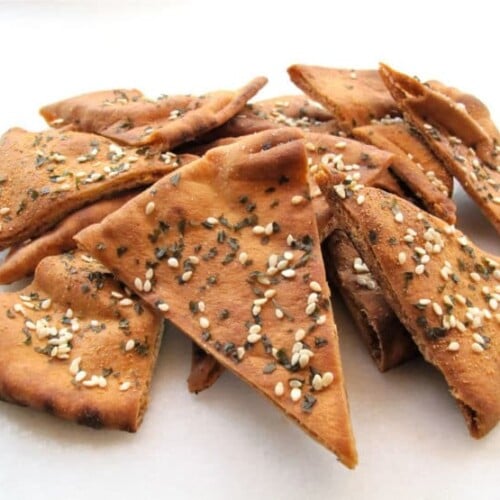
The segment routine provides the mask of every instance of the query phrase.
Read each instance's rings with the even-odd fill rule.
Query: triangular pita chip
[[[388,88],[409,120],[419,131],[435,154],[441,159],[452,175],[456,177],[470,196],[474,199],[493,226],[500,232],[500,147],[497,143],[497,138],[490,136],[486,129],[468,113],[463,103],[458,103],[441,93],[421,83],[416,79],[398,72],[385,65],[381,65],[380,72]]]
[[[136,298],[128,297],[123,288],[103,266],[82,252],[45,258],[38,266],[33,283],[20,292],[0,294],[0,310],[3,319],[0,325],[0,397],[4,400],[46,411],[63,418],[96,428],[107,427],[130,431],[137,430],[147,405],[151,378],[160,342],[163,322],[160,316]]]
[[[471,243],[465,235],[443,221],[424,212],[412,204],[375,188],[363,187],[351,178],[336,179],[326,170],[317,175],[318,183],[331,204],[339,225],[352,241],[380,286],[388,303],[410,333],[425,358],[442,372],[464,415],[471,434],[479,439],[496,425],[500,417],[500,265],[497,260]],[[363,196],[363,203],[357,203],[358,198]]]
[[[71,98],[43,107],[40,112],[50,125],[58,127],[70,127],[75,130],[96,133],[131,146],[158,145],[163,149],[172,149],[181,144],[188,142],[226,122],[243,108],[247,101],[257,93],[267,82],[267,78],[259,77],[254,79],[237,91],[218,91],[199,96],[184,95],[170,96],[162,96],[156,100],[148,99],[138,90],[118,90],[94,92]]]
[[[135,290],[223,365],[266,396],[319,442],[334,452],[345,465],[353,468],[357,461],[347,404],[337,338],[321,254],[319,237],[312,205],[308,202],[307,163],[301,134],[293,129],[277,129],[248,137],[231,145],[213,149],[201,159],[164,178],[99,224],[88,228],[77,235],[77,241],[117,274],[121,279]],[[304,202],[294,204],[293,197],[304,197]]]
[[[171,153],[151,155],[148,151],[121,147],[105,138],[91,134],[76,132],[63,132],[55,130],[33,133],[15,127],[0,137],[0,249],[40,235],[61,220],[68,214],[90,203],[126,190],[151,184],[181,164],[195,158],[191,155],[177,156]]]
[[[401,323],[385,299],[379,285],[346,234],[340,230],[336,230],[323,242],[323,255],[328,278],[332,287],[341,294],[360,334],[379,370],[383,372],[395,367],[414,357],[418,354],[418,350],[410,335]]]
[[[43,258],[53,255],[58,255],[73,249],[77,246],[73,238],[74,235],[87,226],[99,222],[106,216],[120,207],[138,193],[132,192],[114,198],[102,200],[74,212],[69,215],[53,228],[39,237],[11,247],[5,259],[0,265],[0,284],[11,283],[33,274],[38,264]]]

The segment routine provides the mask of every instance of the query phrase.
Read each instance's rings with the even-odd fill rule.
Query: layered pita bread
[[[418,350],[410,335],[390,307],[384,297],[379,285],[344,231],[336,230],[323,243],[323,255],[329,282],[334,289],[340,293],[370,354],[380,371],[384,372],[397,366],[413,358],[418,354]]]
[[[500,287],[500,264],[497,259],[479,249],[463,234],[443,221],[424,212],[406,201],[377,189],[361,186],[351,178],[334,178],[330,172],[322,171],[317,176],[317,181],[332,207],[340,228],[347,234],[377,281],[389,305],[410,333],[425,358],[442,372],[455,398],[463,411],[471,435],[477,438],[484,436],[496,425],[500,417],[500,326],[499,317]],[[364,200],[358,204],[359,197]]]
[[[41,260],[52,255],[58,255],[76,248],[76,243],[73,239],[74,235],[87,226],[99,222],[106,216],[120,207],[138,193],[132,192],[110,199],[102,200],[81,209],[69,215],[52,229],[34,240],[30,240],[22,244],[11,247],[5,259],[0,265],[0,284],[8,284],[32,275]]]
[[[138,90],[118,90],[94,92],[71,98],[45,106],[40,111],[42,115],[51,126],[62,127],[99,134],[121,143],[133,146],[155,145],[163,150],[170,150],[181,144],[191,141],[226,122],[240,111],[245,105],[267,82],[267,78],[259,77],[254,79],[237,91],[218,91],[199,96],[184,95],[176,96],[162,96],[155,100],[148,99]]]
[[[151,378],[160,342],[163,321],[157,314],[135,297],[128,297],[124,289],[103,266],[85,254],[79,252],[45,258],[38,266],[33,283],[20,292],[0,294],[0,311],[3,319],[0,325],[0,396],[3,400],[49,412],[59,417],[96,428],[104,427],[132,431],[137,430],[147,405]]]
[[[103,137],[85,133],[50,130],[38,133],[28,132],[19,128],[13,128],[0,137],[0,249],[15,245],[44,233],[70,213],[97,200],[134,188],[151,184],[180,165],[193,159],[192,155],[175,155],[171,153],[151,154],[146,150],[123,148]]]
[[[499,159],[500,147],[497,143],[496,129],[485,128],[467,110],[463,103],[457,103],[448,96],[421,83],[416,79],[400,73],[385,65],[381,65],[380,72],[382,78],[408,119],[420,132],[431,149],[443,162],[451,174],[457,178],[468,193],[476,202],[492,225],[500,232],[500,172]],[[487,123],[491,123],[488,117]]]
[[[353,468],[357,461],[347,404],[337,338],[321,256],[319,236],[312,206],[308,200],[307,163],[301,134],[293,129],[280,129],[253,135],[231,145],[210,150],[203,158],[164,178],[99,224],[88,228],[77,235],[76,240],[127,283],[223,365],[266,396],[319,442],[334,452],[345,465]],[[120,257],[117,248],[127,249]],[[300,203],[293,203],[294,197],[301,197]]]

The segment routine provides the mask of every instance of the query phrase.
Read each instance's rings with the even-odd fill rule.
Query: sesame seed
[[[491,298],[488,303],[489,307],[494,311],[496,311],[498,307],[498,303],[497,299],[493,298]]]
[[[474,342],[471,346],[472,351],[478,354],[483,352],[484,350],[483,346],[481,344]]]
[[[23,315],[25,315],[25,311],[24,307],[20,304],[16,303],[13,307],[14,311]]]
[[[319,296],[316,292],[309,293],[307,303],[310,304],[310,303],[314,303],[318,302]]]
[[[362,205],[363,204],[365,200],[365,196],[361,194],[360,196],[359,194],[356,200],[356,201],[358,205]]]
[[[161,303],[158,303],[157,307],[160,311],[165,312],[169,311],[169,306],[168,304],[164,302],[159,302]]]
[[[154,276],[154,269],[152,268],[148,268],[145,274],[145,278],[148,280],[151,280]]]
[[[314,314],[315,311],[317,306],[316,303],[311,303],[307,305],[306,310],[305,309],[306,314],[310,316],[310,315]]]
[[[450,269],[448,267],[444,266],[445,267],[441,268],[440,273],[441,277],[445,280],[448,280],[449,278]]]
[[[484,339],[481,335],[477,333],[473,333],[472,337],[474,341],[480,344],[484,344]]]
[[[430,259],[430,256],[426,254],[421,257],[420,261],[422,264],[426,264],[429,263]]]
[[[216,225],[220,222],[219,221],[217,218],[213,217],[209,217],[206,219],[206,223],[210,225]]]
[[[452,341],[448,344],[447,349],[448,351],[455,352],[459,350],[460,348],[460,344],[456,341]]]
[[[302,392],[300,388],[299,388],[296,387],[291,390],[290,395],[291,399],[295,402],[299,401],[302,395]]]
[[[473,272],[469,274],[470,278],[475,282],[477,282],[481,281],[481,279],[480,275],[476,272]]]
[[[312,385],[315,391],[320,391],[323,387],[322,377],[320,374],[316,373],[313,378],[312,381]]]
[[[329,386],[333,381],[334,380],[334,376],[332,372],[325,372],[322,377],[322,384],[323,388],[325,388]]]
[[[10,212],[10,208],[8,207],[3,207],[1,208],[0,209],[0,215],[6,215]]]
[[[265,234],[269,236],[269,235],[273,234],[274,230],[274,225],[272,221],[265,226]]]
[[[81,357],[77,357],[72,361],[70,365],[69,370],[72,375],[76,376],[80,370]]]
[[[277,265],[277,269],[281,271],[285,269],[288,265],[290,263],[286,260],[284,259],[280,261],[279,261]]]
[[[292,197],[291,200],[292,205],[298,205],[302,203],[306,199],[302,196],[300,195],[296,195]]]
[[[276,290],[274,289],[269,289],[264,292],[264,297],[269,299],[270,298],[274,297],[276,294]]]
[[[285,251],[283,254],[284,260],[285,258],[288,262],[289,261],[293,260],[294,256],[293,252],[289,251]]]
[[[419,275],[423,274],[425,270],[425,266],[422,264],[420,264],[415,267],[415,274]]]
[[[254,226],[253,225],[252,231],[254,234],[259,235],[264,234],[265,230],[266,229],[262,226],[258,225]]]
[[[188,255],[187,261],[195,265],[198,265],[200,263],[200,259],[196,256],[193,255],[189,256]]]
[[[462,295],[458,293],[456,294],[455,295],[455,299],[463,305],[465,305],[467,301],[467,299]]]
[[[101,376],[99,377],[98,378],[97,382],[99,386],[99,387],[103,388],[107,386],[107,381],[105,377]]]
[[[286,278],[291,278],[295,277],[296,273],[297,272],[293,269],[286,269],[281,272],[281,275]]]
[[[432,303],[432,307],[436,315],[441,316],[443,315],[443,311],[441,307],[438,303],[434,302]]]
[[[253,304],[257,306],[259,306],[264,305],[267,301],[268,299],[264,297],[263,298],[255,299],[254,298]]]
[[[258,334],[261,332],[262,328],[259,324],[252,324],[248,330],[249,334]]]
[[[241,346],[237,348],[236,352],[239,360],[242,360],[245,354],[245,348]]]
[[[204,329],[208,329],[210,325],[210,322],[208,318],[203,316],[202,315],[199,320],[200,327]]]
[[[239,255],[238,259],[241,264],[244,265],[245,265],[248,260],[248,254],[245,252],[241,252]]]
[[[399,223],[402,223],[404,221],[404,217],[402,212],[397,212],[394,217],[395,221]]]
[[[145,207],[145,214],[148,215],[152,214],[155,209],[155,203],[152,201],[149,201]]]
[[[274,388],[274,392],[276,396],[281,397],[284,393],[284,384],[281,382],[277,382]]]
[[[179,266],[179,260],[174,257],[170,257],[169,259],[168,257],[167,264],[168,266],[174,268],[178,268]]]
[[[40,305],[40,307],[44,310],[48,310],[51,306],[52,302],[50,298],[43,300]]]
[[[83,370],[80,370],[75,376],[75,380],[76,382],[80,382],[86,378],[87,374],[87,372]]]
[[[306,335],[306,331],[304,329],[300,328],[295,332],[294,338],[296,342],[299,342],[304,339]]]
[[[469,242],[468,243],[468,238],[464,235],[461,236],[457,238],[458,243],[462,246],[467,246]]]
[[[142,280],[138,277],[136,277],[134,281],[134,285],[135,287],[138,291],[142,291],[143,289],[143,284]]]
[[[346,197],[346,193],[345,188],[343,184],[339,184],[334,186],[334,189],[337,194],[341,199],[345,199]]]
[[[287,244],[288,246],[292,246],[292,245],[295,241],[294,237],[290,234],[287,237]]]
[[[398,255],[398,261],[400,265],[402,265],[406,262],[407,256],[405,252],[400,252]]]
[[[147,293],[149,293],[152,289],[152,284],[150,280],[146,280],[144,283],[143,287],[143,291]]]
[[[125,347],[125,351],[128,352],[134,349],[135,345],[135,341],[132,339],[130,339],[126,342]]]
[[[316,323],[318,325],[322,325],[326,323],[326,315],[321,315],[317,318]]]
[[[275,308],[275,314],[276,318],[281,319],[283,319],[284,315],[283,311],[281,309],[277,308]]]
[[[129,298],[127,297],[122,299],[117,303],[121,306],[129,306],[133,304],[133,301]]]
[[[128,390],[131,386],[131,383],[128,381],[124,381],[126,382],[121,383],[119,387],[119,390],[123,392]]]
[[[262,337],[263,336],[257,333],[250,333],[247,337],[247,341],[252,344],[254,344],[259,341]]]
[[[198,310],[203,313],[206,309],[206,305],[204,301],[199,301],[198,304]]]
[[[321,292],[322,289],[320,284],[316,281],[311,281],[309,285],[311,290],[312,290],[315,292]]]
[[[36,330],[36,326],[33,322],[29,321],[26,321],[25,326],[30,330]]]
[[[192,278],[193,273],[191,270],[187,270],[189,271],[186,271],[182,274],[181,279],[183,282],[187,282],[188,281]]]

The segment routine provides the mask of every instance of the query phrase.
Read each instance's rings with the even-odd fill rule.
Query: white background
[[[163,498],[383,499],[499,499],[500,428],[478,442],[469,437],[460,413],[439,373],[419,360],[381,376],[353,330],[341,304],[335,304],[343,358],[360,460],[357,470],[349,471],[335,461],[335,457],[313,442],[255,392],[227,373],[211,390],[197,396],[188,394],[185,382],[189,367],[190,343],[178,332],[168,330],[158,362],[149,411],[138,434],[90,430],[28,410],[0,403],[0,499],[44,498],[93,499]],[[37,131],[45,126],[36,109],[51,101],[87,91],[121,87],[136,87],[155,97],[161,93],[200,93],[221,88],[236,88],[260,73],[271,78],[261,97],[297,92],[284,71],[292,62],[356,68],[375,67],[380,60],[424,79],[435,78],[475,93],[488,104],[496,117],[500,118],[498,59],[498,16],[492,11],[494,2],[390,2],[384,1],[320,2],[224,1],[104,2],[0,2],[0,131],[16,125]],[[458,196],[460,224],[479,245],[500,254],[499,239],[471,202],[459,191]]]

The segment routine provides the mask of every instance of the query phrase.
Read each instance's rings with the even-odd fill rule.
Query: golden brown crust
[[[74,97],[45,106],[39,111],[50,125],[60,127],[70,127],[75,130],[96,133],[131,146],[155,145],[168,150],[187,142],[221,125],[239,112],[250,98],[254,96],[267,82],[267,78],[259,77],[254,79],[237,91],[220,91],[209,93],[199,97],[187,95],[183,96],[163,96],[156,100],[148,99],[136,90],[119,90],[95,92]]]
[[[198,393],[209,388],[216,382],[223,372],[224,370],[223,366],[213,357],[195,343],[193,341],[192,346],[192,359],[190,373],[187,381],[188,383],[188,390],[193,393]]]
[[[296,85],[310,97],[323,105],[327,110],[331,112],[344,132],[349,134],[357,126],[368,124],[374,119],[380,119],[389,115],[399,115],[399,110],[376,70],[357,70],[341,69],[302,65],[297,64],[288,68],[289,76]]]
[[[410,335],[394,313],[385,299],[379,285],[369,270],[364,269],[365,265],[354,246],[343,231],[335,230],[323,243],[323,254],[327,275],[330,285],[340,293],[356,325],[359,332],[379,370],[383,372],[395,367],[414,357],[418,354],[418,350]]]
[[[337,333],[330,305],[314,214],[307,197],[308,191],[306,158],[301,134],[294,129],[277,129],[252,136],[230,145],[211,150],[201,159],[164,178],[98,225],[91,226],[77,235],[77,241],[118,273],[123,282],[137,288],[145,300],[159,308],[169,306],[166,316],[228,369],[260,391],[317,440],[335,453],[346,466],[354,467],[357,460],[350,423],[338,346]],[[303,196],[304,200],[295,206],[291,203],[292,196]],[[117,257],[116,248],[125,246],[127,250],[121,258]],[[148,281],[145,273],[155,276]]]
[[[500,296],[500,265],[498,261],[475,246],[461,233],[441,220],[425,213],[410,203],[377,189],[360,186],[346,178],[340,183],[327,172],[321,172],[317,177],[318,183],[332,206],[340,227],[350,238],[378,282],[388,303],[408,330],[425,358],[443,372],[454,398],[467,409],[465,413],[470,432],[475,437],[481,437],[494,427],[500,418],[500,327],[498,307]],[[356,203],[359,196],[363,197],[363,204]]]
[[[98,200],[129,189],[151,184],[181,164],[194,159],[192,155],[175,155],[168,153],[153,155],[144,150],[138,151],[132,148],[122,148],[105,138],[87,133],[50,130],[34,134],[16,127],[5,133],[0,139],[0,249],[17,244],[41,234],[75,210]]]
[[[33,274],[34,270],[43,258],[53,255],[58,255],[73,249],[77,246],[73,238],[76,233],[89,225],[99,222],[105,217],[120,207],[139,192],[132,192],[107,200],[102,200],[81,209],[69,215],[51,230],[36,239],[11,247],[4,262],[0,266],[0,284],[6,284],[11,283]]]
[[[450,98],[413,78],[398,72],[385,65],[381,65],[380,72],[384,81],[408,119],[421,134],[434,153],[440,158],[451,174],[457,178],[467,192],[476,202],[486,217],[491,222],[498,232],[500,232],[500,171],[498,155],[500,151],[496,141],[467,110]]]
[[[124,295],[123,288],[106,269],[85,254],[79,252],[46,258],[38,265],[33,283],[19,292],[0,295],[0,313],[3,319],[0,325],[0,397],[4,400],[50,412],[57,416],[96,428],[109,427],[133,432],[139,427],[148,399],[149,386],[161,336],[162,319],[136,298],[129,300],[133,304],[125,307],[112,293]],[[126,343],[132,339],[136,342],[131,350],[126,351]],[[76,373],[84,374],[82,381]],[[137,313],[139,306],[143,314]]]

